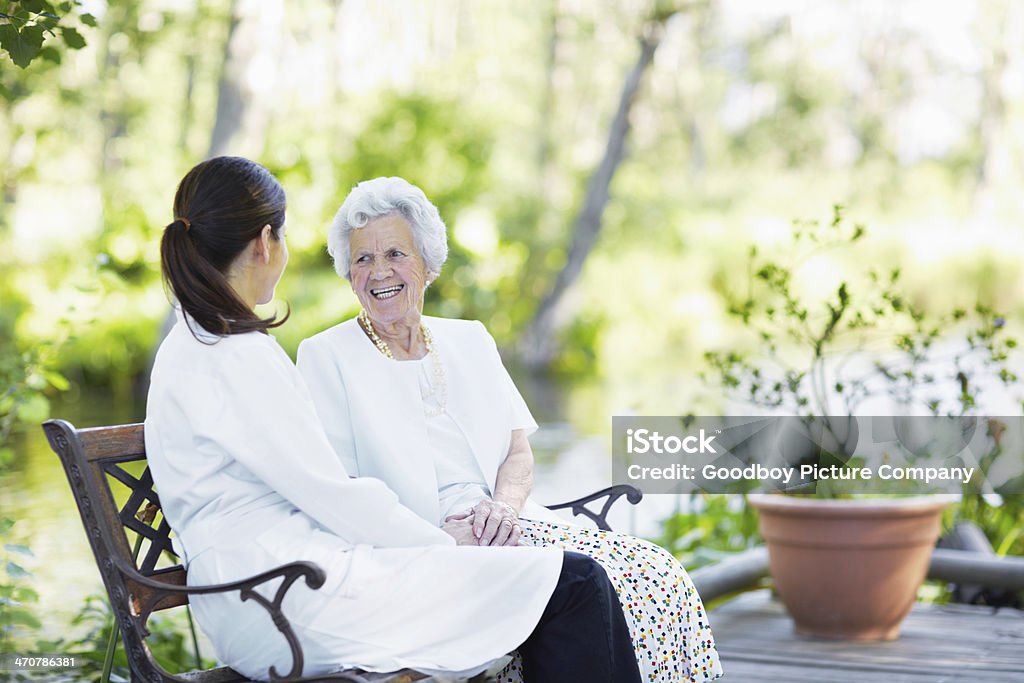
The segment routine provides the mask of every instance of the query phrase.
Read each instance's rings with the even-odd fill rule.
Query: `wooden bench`
[[[236,582],[207,586],[186,586],[186,569],[177,562],[170,539],[171,527],[163,517],[146,458],[142,424],[79,429],[64,420],[49,420],[42,425],[51,447],[61,459],[123,639],[133,679],[155,683],[186,681],[209,683],[233,683],[251,680],[227,667],[175,675],[164,670],[152,656],[146,644],[148,618],[153,612],[188,604],[188,596],[239,590],[241,600],[252,600],[263,606],[290,647],[293,658],[292,669],[285,674],[270,668],[269,679],[293,682],[327,680],[357,683],[405,683],[428,678],[424,674],[410,670],[390,673],[368,673],[353,669],[325,676],[302,678],[303,656],[301,645],[280,608],[285,594],[296,581],[303,579],[310,588],[317,589],[325,583],[325,571],[311,562],[294,562]],[[574,515],[584,515],[603,529],[609,530],[606,515],[613,504],[624,495],[632,505],[641,501],[641,492],[630,486],[613,486],[585,497],[548,508],[571,510]],[[271,601],[253,589],[276,579],[283,579]],[[119,508],[111,486],[117,482],[126,489],[126,500]],[[137,562],[130,546],[142,542]],[[596,513],[585,505],[604,499]]]

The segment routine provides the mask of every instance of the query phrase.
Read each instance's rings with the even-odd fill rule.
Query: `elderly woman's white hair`
[[[424,261],[428,273],[432,279],[438,276],[448,254],[446,227],[437,209],[419,188],[399,177],[380,177],[356,184],[337,212],[328,231],[328,252],[333,258],[336,272],[345,279],[350,279],[351,261],[349,236],[352,230],[365,227],[371,219],[398,213],[410,223],[414,243]]]

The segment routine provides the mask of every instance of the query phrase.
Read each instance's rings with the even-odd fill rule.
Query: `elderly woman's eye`
[[[405,256],[404,252],[397,250],[392,250],[389,254],[393,257],[400,257]]]
[[[367,255],[362,255],[358,257],[357,258],[355,262],[358,263],[365,263],[369,261],[369,256]]]

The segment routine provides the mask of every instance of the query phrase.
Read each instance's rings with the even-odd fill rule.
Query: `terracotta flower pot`
[[[932,550],[940,532],[941,514],[950,502],[941,496],[861,500],[835,500],[803,499],[790,496],[753,494],[747,499],[759,512],[759,528],[769,550],[771,576],[778,592],[794,621],[797,634],[820,638],[851,640],[890,640],[898,637],[901,622],[909,612],[927,572]]]

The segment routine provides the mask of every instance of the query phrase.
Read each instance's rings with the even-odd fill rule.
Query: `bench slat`
[[[145,458],[145,449],[143,423],[130,424],[111,427],[102,427],[79,429],[77,433],[83,447],[86,460],[93,462],[103,459],[113,459],[118,462],[128,460]]]

